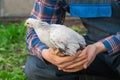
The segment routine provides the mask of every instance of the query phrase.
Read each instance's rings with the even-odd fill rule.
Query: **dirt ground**
[[[68,14],[67,15],[65,19],[65,23],[64,24],[69,27],[71,27],[75,25],[76,26],[82,29],[83,32],[87,31],[86,30],[83,24],[82,23],[81,19],[80,18],[72,17]]]

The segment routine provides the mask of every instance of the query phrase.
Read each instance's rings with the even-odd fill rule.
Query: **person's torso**
[[[77,4],[75,3],[80,4],[111,4],[112,6],[112,15],[111,17],[107,17],[93,18],[82,18],[82,20],[84,24],[87,29],[87,35],[90,40],[94,42],[95,42],[104,38],[108,36],[116,34],[118,32],[120,32],[120,4],[117,4],[119,3],[113,0],[76,0],[78,1],[72,0],[74,1],[70,0],[71,2],[71,3],[75,4],[73,3]]]

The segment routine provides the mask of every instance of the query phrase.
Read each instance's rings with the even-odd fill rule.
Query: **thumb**
[[[87,55],[87,46],[85,49],[81,51],[79,57],[86,55]]]

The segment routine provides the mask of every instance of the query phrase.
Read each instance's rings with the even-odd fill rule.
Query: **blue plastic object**
[[[110,4],[70,4],[70,15],[74,17],[86,18],[90,18],[103,17],[111,17],[112,13],[112,9]]]

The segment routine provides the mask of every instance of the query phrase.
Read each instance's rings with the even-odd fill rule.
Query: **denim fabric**
[[[31,56],[27,61],[25,66],[25,70],[24,71],[26,75],[28,78],[28,80],[78,80],[79,79],[78,74],[79,73],[65,73],[62,71],[58,71],[56,66],[53,65],[46,61],[42,61],[44,60],[37,58],[39,57]]]

